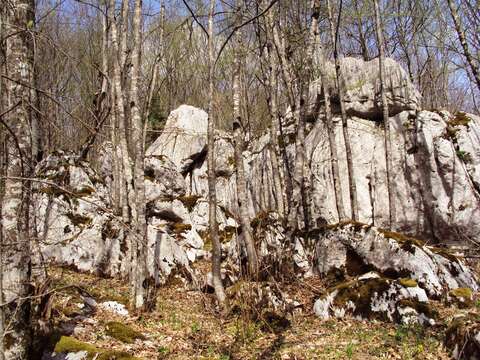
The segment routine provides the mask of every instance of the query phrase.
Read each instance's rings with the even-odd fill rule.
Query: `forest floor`
[[[114,301],[125,304],[128,300],[128,285],[120,280],[100,278],[93,275],[74,272],[66,269],[54,268],[51,272],[54,288],[64,289],[54,293],[52,315],[57,329],[75,329],[71,337],[103,351],[121,351],[140,359],[371,359],[450,359],[442,343],[446,328],[451,319],[462,310],[446,307],[438,303],[432,303],[440,315],[435,327],[404,326],[374,321],[360,321],[350,318],[339,320],[322,321],[312,312],[312,304],[318,296],[318,283],[301,283],[286,290],[290,297],[302,303],[304,309],[293,314],[288,328],[274,333],[265,330],[261,323],[242,320],[242,315],[220,316],[213,308],[212,295],[196,291],[188,291],[178,283],[173,283],[158,289],[156,306],[153,311],[139,315],[131,313],[123,316],[100,308],[88,315],[81,311],[83,301],[77,289],[85,289],[97,302]],[[111,330],[114,321],[128,326],[127,330],[135,330],[133,338],[116,339]],[[133,359],[129,357],[114,356],[103,359]],[[480,312],[480,304],[478,300],[474,311]]]

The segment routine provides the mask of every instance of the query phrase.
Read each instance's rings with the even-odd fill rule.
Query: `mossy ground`
[[[159,289],[155,310],[151,313],[122,317],[99,309],[87,322],[82,323],[83,330],[74,336],[77,340],[95,347],[142,359],[335,359],[450,359],[442,344],[445,331],[452,318],[461,310],[443,306],[439,303],[433,303],[434,309],[442,313],[435,328],[420,329],[376,321],[367,322],[351,319],[322,321],[312,313],[313,303],[325,288],[325,284],[318,277],[307,280],[301,280],[284,288],[286,293],[303,304],[303,310],[293,314],[288,328],[280,332],[265,331],[262,323],[244,321],[241,315],[223,317],[213,310],[212,295],[194,291],[186,291],[174,283]],[[64,269],[52,269],[55,287],[71,284],[79,285],[100,301],[128,298],[128,284],[118,280],[100,278],[87,274],[80,274]],[[139,339],[129,344],[108,336],[106,324],[113,321],[121,322],[145,336],[146,340]],[[56,324],[71,319],[63,310],[67,304],[74,309],[79,301],[73,294],[60,292],[55,297],[54,311]],[[209,262],[198,262],[196,268],[209,270]]]

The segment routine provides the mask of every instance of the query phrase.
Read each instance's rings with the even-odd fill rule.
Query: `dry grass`
[[[244,323],[240,317],[223,318],[214,312],[211,295],[195,291],[188,291],[174,284],[159,289],[156,309],[152,313],[122,317],[100,310],[78,325],[78,329],[73,336],[77,339],[100,348],[127,352],[142,359],[350,359],[450,359],[442,344],[445,325],[460,310],[442,307],[439,303],[433,304],[445,320],[434,328],[424,330],[416,327],[405,327],[378,322],[365,322],[352,319],[321,321],[311,312],[313,301],[322,291],[323,284],[317,278],[306,282],[298,282],[298,286],[291,285],[285,288],[290,297],[304,304],[304,310],[293,314],[290,328],[279,334],[263,332],[259,323]],[[81,286],[99,300],[128,300],[126,284],[118,280],[102,279],[86,274],[80,274],[66,270],[54,269],[55,283],[61,285],[72,283]],[[60,293],[56,296],[54,305],[57,325],[73,318],[72,309],[78,308],[79,297],[72,293]],[[129,345],[107,335],[106,324],[112,321],[123,322],[145,336],[147,340],[137,340]],[[198,264],[206,269],[206,264]]]

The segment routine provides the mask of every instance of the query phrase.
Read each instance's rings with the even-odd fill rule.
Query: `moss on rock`
[[[125,343],[133,343],[137,339],[145,339],[144,335],[130,327],[120,322],[113,321],[106,324],[106,334],[116,339]]]
[[[182,202],[184,206],[188,209],[189,212],[191,212],[195,206],[199,198],[200,200],[201,196],[197,195],[187,195],[185,196],[179,196],[177,199]]]
[[[353,311],[353,315],[368,318],[376,317],[382,320],[386,320],[385,315],[379,312],[375,313],[372,311],[371,302],[375,292],[379,296],[387,291],[390,286],[390,280],[383,278],[374,278],[366,280],[355,280],[346,282],[335,286],[332,290],[337,290],[338,292],[333,304],[339,307],[344,307],[348,302],[352,302],[355,306],[355,310]]]
[[[386,238],[394,240],[398,242],[403,250],[413,253],[415,248],[415,247],[422,248],[424,247],[425,243],[423,240],[418,239],[399,233],[382,229],[377,230]]]
[[[90,344],[82,342],[72,337],[66,336],[62,336],[55,346],[54,351],[56,353],[60,353],[79,352],[84,351],[87,353],[88,359],[92,359],[93,357],[101,352],[101,350],[94,346]]]
[[[457,112],[455,115],[455,117],[447,122],[448,125],[452,127],[459,126],[468,126],[468,125],[472,119],[464,112]]]
[[[472,307],[474,303],[473,300],[473,293],[471,289],[467,288],[459,288],[451,290],[450,290],[448,296],[449,294],[450,303],[455,303],[458,307],[463,309]]]
[[[192,227],[190,224],[186,224],[179,222],[175,223],[174,223],[172,227],[175,234],[179,235],[192,229]]]
[[[414,287],[418,286],[418,284],[416,280],[409,278],[400,278],[398,281],[400,285],[404,286],[405,287]]]
[[[404,308],[409,307],[415,310],[420,314],[425,314],[428,318],[432,319],[436,319],[438,316],[438,312],[431,307],[428,303],[419,301],[415,299],[403,299],[398,302],[397,306],[400,308]]]
[[[108,350],[98,348],[93,345],[80,341],[72,337],[66,336],[62,336],[55,346],[54,351],[56,353],[69,353],[80,352],[84,351],[87,355],[87,359],[92,360],[94,359],[99,360],[141,360],[138,358],[134,357],[130,354],[124,351]]]

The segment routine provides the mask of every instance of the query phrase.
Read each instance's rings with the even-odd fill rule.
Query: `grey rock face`
[[[403,285],[399,282],[383,278],[372,271],[351,281],[343,283],[329,290],[327,294],[316,301],[314,307],[315,314],[323,319],[328,319],[332,317],[341,318],[348,315],[361,319],[379,319],[408,324],[435,325],[434,315],[428,305],[428,299],[424,290],[417,286],[411,287]]]
[[[184,178],[179,172],[175,164],[165,156],[150,156],[145,158],[145,189],[147,202],[161,199],[174,198],[185,195],[186,191],[186,184]]]
[[[345,82],[345,105],[348,116],[355,116],[367,119],[378,120],[382,118],[381,97],[380,90],[379,69],[378,58],[367,62],[361,59],[347,57],[340,60]],[[399,64],[392,59],[388,58],[385,60],[386,80],[386,93],[390,115],[395,115],[403,111],[412,110],[416,110],[419,105],[421,96],[411,82],[407,74]],[[338,90],[335,84],[335,67],[333,63],[327,63],[326,68],[328,86],[332,99],[333,110],[339,113],[339,103]],[[314,112],[319,100],[323,98],[321,80],[317,80],[311,85],[310,92],[310,104],[312,104],[311,112]]]
[[[324,230],[317,240],[316,253],[316,259],[317,269],[320,274],[337,273],[342,272],[347,275],[357,276],[368,270],[374,270],[383,275],[392,278],[404,278],[413,279],[431,297],[439,298],[452,289],[461,288],[468,288],[478,291],[478,282],[473,272],[464,265],[461,260],[444,249],[430,247],[419,241],[399,234],[385,231],[367,225],[347,224]]]
[[[44,260],[58,264],[72,266],[81,271],[96,272],[109,276],[124,276],[128,274],[128,259],[123,237],[123,227],[120,220],[112,213],[107,186],[102,183],[99,176],[85,163],[79,162],[76,156],[59,153],[47,157],[37,168],[37,176],[47,182],[39,182],[34,189],[33,201],[35,205],[33,212],[35,219],[35,231],[38,235]],[[146,160],[148,212],[148,247],[147,259],[149,275],[162,284],[175,270],[181,268],[190,271],[189,264],[205,254],[203,240],[196,230],[204,230],[191,220],[190,212],[194,209],[197,198],[185,196],[185,184],[175,165],[166,158],[160,157],[150,157]]]
[[[416,115],[407,111],[390,118],[392,131],[392,155],[395,189],[394,194],[396,209],[394,230],[444,244],[471,246],[471,242],[480,242],[480,194],[475,184],[478,180],[479,144],[477,137],[480,127],[479,118],[467,114],[469,120],[466,125],[456,124],[454,116],[423,111]],[[371,121],[352,117],[348,122],[358,196],[360,221],[383,227],[387,227],[388,201],[386,181],[383,130]],[[317,122],[307,138],[306,147],[310,165],[312,184],[311,214],[320,222],[333,223],[338,221],[336,210],[328,140],[323,122]],[[348,175],[345,155],[342,150],[339,155],[340,176],[345,208],[348,214],[350,210],[347,176]],[[338,121],[336,131],[337,146],[342,149],[344,145]]]
[[[167,119],[166,123],[161,135],[157,139],[146,151],[146,156],[167,156],[178,168],[181,173],[188,172],[198,158],[205,155],[207,138],[206,137],[208,121],[208,114],[204,111],[188,105],[182,105],[171,113]]]

